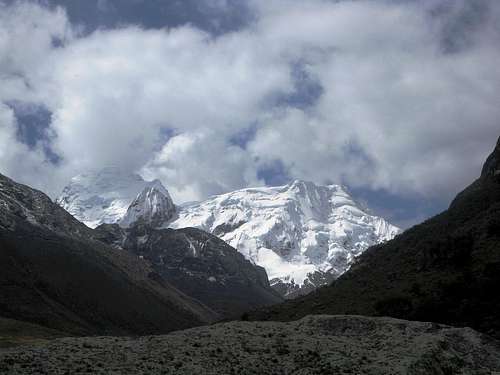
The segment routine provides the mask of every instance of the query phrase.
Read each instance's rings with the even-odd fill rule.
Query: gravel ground
[[[444,374],[500,374],[500,347],[498,342],[469,328],[454,328],[432,323],[412,322],[388,318],[373,318],[357,316],[335,316],[320,315],[306,317],[298,321],[286,323],[270,322],[232,322],[190,329],[160,336],[147,336],[135,338],[112,337],[65,338],[32,345],[0,350],[0,374],[184,374],[384,374]]]

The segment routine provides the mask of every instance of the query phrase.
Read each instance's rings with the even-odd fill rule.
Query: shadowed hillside
[[[166,332],[211,322],[219,316],[207,307],[177,290],[163,279],[156,277],[149,265],[136,257],[92,239],[93,231],[82,224],[53,202],[44,194],[0,175],[0,316],[30,322],[71,334],[140,334]]]
[[[252,308],[279,303],[284,300],[270,287],[267,275],[264,269],[253,264],[235,249],[216,236],[195,228],[171,229],[155,229],[146,224],[137,223],[128,229],[121,228],[116,224],[104,224],[96,228],[95,233],[97,237],[104,242],[119,247],[148,261],[158,276],[164,279],[179,290],[208,306],[225,318],[235,317]]]

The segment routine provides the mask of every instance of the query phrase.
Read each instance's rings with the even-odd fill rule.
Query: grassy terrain
[[[21,345],[41,343],[50,340],[67,336],[68,335],[59,331],[46,328],[38,325],[7,318],[0,317],[0,349]]]

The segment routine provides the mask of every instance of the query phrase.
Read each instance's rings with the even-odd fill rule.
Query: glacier
[[[196,227],[217,235],[255,263],[265,268],[272,286],[285,285],[283,292],[284,296],[302,294],[301,289],[308,291],[336,278],[346,271],[355,259],[359,255],[370,246],[390,240],[399,233],[400,229],[392,225],[382,218],[371,214],[352,198],[345,187],[338,185],[319,186],[311,182],[296,180],[287,185],[275,187],[247,188],[209,198],[205,201],[184,206],[178,213],[178,217],[167,225],[172,228]]]

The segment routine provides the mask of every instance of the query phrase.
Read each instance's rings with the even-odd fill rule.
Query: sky
[[[178,204],[245,187],[284,184],[294,179],[310,180],[318,184],[343,183],[360,202],[404,229],[445,209],[453,197],[479,175],[481,166],[500,134],[500,2],[495,0],[347,0],[343,1],[311,0],[180,0],[66,0],[20,1],[0,0],[0,172],[56,197],[73,175],[112,165],[140,174],[147,179],[160,178]]]

